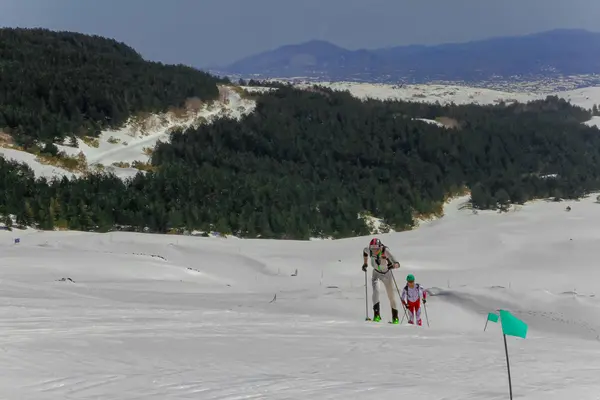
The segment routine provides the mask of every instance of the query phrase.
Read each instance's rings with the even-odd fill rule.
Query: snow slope
[[[587,120],[586,125],[591,126],[595,126],[600,128],[600,118],[599,116],[595,116],[591,118],[592,119],[588,121]]]
[[[238,118],[252,111],[256,105],[253,101],[242,98],[238,92],[227,86],[219,86],[220,96],[219,101],[201,104],[195,108],[189,107],[184,114],[167,113],[163,115],[155,115],[149,116],[140,122],[130,122],[120,129],[104,131],[99,138],[97,147],[90,146],[78,138],[78,148],[58,145],[59,149],[65,151],[68,155],[75,156],[81,151],[85,155],[89,165],[101,164],[121,176],[125,177],[135,175],[139,170],[135,168],[124,168],[113,165],[115,163],[127,163],[131,165],[134,161],[149,162],[150,152],[159,141],[168,141],[171,130],[178,127],[184,128],[195,127],[203,123],[209,123],[216,118],[226,116]]]
[[[102,170],[113,172],[118,176],[124,178],[133,176],[140,171],[132,165],[136,161],[144,163],[148,162],[151,153],[158,141],[168,141],[171,130],[178,127],[186,128],[212,122],[215,118],[226,116],[238,118],[253,111],[256,102],[241,97],[238,91],[228,86],[219,86],[220,96],[218,101],[206,103],[189,104],[186,110],[150,115],[140,119],[132,119],[120,129],[103,131],[97,141],[96,146],[81,139],[77,139],[77,148],[65,145],[71,139],[66,139],[64,144],[57,144],[58,148],[69,156],[76,157],[81,153],[85,156],[89,169],[94,171],[99,165]],[[4,154],[7,158],[26,162],[34,171],[37,176],[70,175],[81,176],[78,172],[70,172],[61,168],[43,165],[36,161],[36,156],[14,149],[0,148],[0,154]],[[122,163],[130,166],[119,166],[114,163]]]
[[[318,84],[335,90],[348,91],[356,97],[365,99],[369,98],[383,100],[396,100],[446,104],[452,103],[459,104],[477,104],[481,105],[494,104],[503,101],[507,103],[516,102],[526,102],[538,99],[543,99],[550,95],[555,95],[583,108],[590,109],[595,105],[600,105],[600,87],[589,87],[565,91],[551,92],[524,91],[514,92],[505,92],[491,89],[454,85],[430,84],[404,85],[398,85],[367,83],[343,82],[319,82]],[[302,88],[311,87],[315,83],[299,83],[295,86]]]
[[[580,106],[587,109],[591,109],[595,105],[600,105],[600,87],[590,87],[584,88],[571,90],[562,92],[557,92],[556,94],[572,103]]]
[[[466,198],[450,201],[444,218],[430,222],[413,231],[379,236],[401,260],[402,268],[394,274],[400,286],[406,273],[413,273],[432,293],[426,309],[431,327],[366,323],[361,251],[369,238],[306,242],[205,238],[148,234],[15,231],[0,232],[1,320],[0,398],[55,399],[400,399],[504,399],[509,397],[500,325],[492,324],[483,332],[486,313],[504,306],[531,326],[527,339],[508,338],[515,399],[546,400],[573,398],[591,400],[600,396],[600,320],[598,251],[600,206],[594,196],[572,203],[534,202],[506,214],[458,210]],[[385,295],[381,302],[384,321],[391,317]]]
[[[431,124],[436,125],[439,127],[444,127],[446,126],[438,121],[429,119],[419,118],[415,118],[415,120],[417,120]]]
[[[453,85],[424,84],[416,85],[396,85],[369,83],[339,82],[320,82],[318,84],[335,90],[348,91],[354,96],[365,99],[369,98],[383,100],[397,100],[433,103],[437,101],[441,104],[447,104],[453,102],[457,104],[490,104],[497,103],[503,100],[507,102],[514,101],[525,102],[540,96],[532,92],[510,93],[490,89]],[[298,87],[311,87],[313,83],[308,84],[297,84]]]
[[[10,148],[0,147],[0,156],[4,156],[7,160],[11,160],[19,162],[26,163],[34,172],[35,176],[40,177],[45,177],[49,179],[55,176],[60,177],[65,176],[70,177],[74,175],[77,176],[81,174],[77,173],[74,173],[62,168],[47,164],[44,164],[37,160],[37,156],[26,152]]]

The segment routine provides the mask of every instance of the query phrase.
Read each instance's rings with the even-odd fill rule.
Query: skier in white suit
[[[392,310],[392,323],[399,324],[398,313],[393,284],[392,270],[400,267],[399,263],[391,253],[387,247],[383,245],[379,239],[373,238],[368,247],[364,248],[363,253],[364,262],[362,268],[363,271],[367,271],[368,266],[367,262],[369,258],[373,267],[372,280],[372,284],[373,292],[372,296],[374,315],[373,321],[381,321],[380,313],[379,286],[379,281],[383,281]]]

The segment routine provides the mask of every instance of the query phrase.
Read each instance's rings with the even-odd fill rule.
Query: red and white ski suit
[[[416,313],[417,324],[420,326],[422,325],[421,314],[421,298],[426,299],[426,293],[421,286],[416,282],[412,288],[407,285],[404,288],[401,295],[401,300],[403,304],[409,312],[409,324],[413,324],[415,313]]]

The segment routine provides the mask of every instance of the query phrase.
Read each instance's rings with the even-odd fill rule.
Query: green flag
[[[493,313],[488,313],[487,321],[491,321],[497,324],[499,316],[497,314]]]
[[[504,310],[500,310],[501,323],[503,332],[506,335],[514,336],[524,338],[526,338],[528,327],[526,323],[515,317],[509,312]]]

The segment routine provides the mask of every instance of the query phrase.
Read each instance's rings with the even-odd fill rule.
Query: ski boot
[[[377,303],[373,305],[374,316],[373,321],[377,322],[381,321],[380,312],[380,305],[381,304]]]
[[[392,324],[399,324],[398,311],[397,309],[392,308]]]

